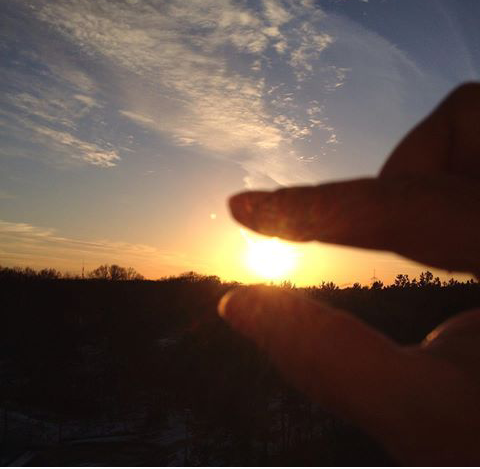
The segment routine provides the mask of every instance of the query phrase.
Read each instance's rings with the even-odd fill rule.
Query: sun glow
[[[293,247],[275,238],[254,240],[243,233],[244,237],[247,242],[246,262],[249,269],[262,278],[274,280],[284,278],[293,271],[296,263],[297,254]]]

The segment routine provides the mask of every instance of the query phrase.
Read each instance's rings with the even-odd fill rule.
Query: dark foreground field
[[[376,444],[347,422],[334,418],[322,410],[321,404],[312,404],[283,382],[265,357],[244,339],[233,332],[216,314],[217,301],[231,286],[214,277],[204,277],[192,274],[160,281],[118,281],[44,278],[31,272],[27,275],[3,269],[0,278],[0,461],[1,465],[215,465],[385,465],[392,463]],[[421,279],[412,283],[408,278],[399,275],[395,285],[385,287],[378,283],[366,289],[358,285],[342,290],[330,284],[298,291],[304,294],[343,307],[402,343],[419,343],[429,330],[450,316],[467,308],[480,305],[480,286],[475,282],[443,284],[424,273]]]

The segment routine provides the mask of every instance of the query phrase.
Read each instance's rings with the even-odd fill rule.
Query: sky
[[[243,190],[319,183],[376,174],[399,139],[459,83],[480,78],[480,2],[473,0],[317,0],[54,0],[2,0],[0,19],[0,266],[50,267],[76,274],[107,262],[133,267],[150,279],[191,271],[249,283],[262,280],[262,274],[248,263],[251,246],[264,241],[241,228],[230,218],[226,203],[229,196]],[[391,254],[311,243],[287,246],[294,254],[296,265],[283,276],[299,285],[316,284],[324,280],[343,285],[359,282],[368,284],[373,275],[389,284],[399,272],[417,276],[425,267]]]

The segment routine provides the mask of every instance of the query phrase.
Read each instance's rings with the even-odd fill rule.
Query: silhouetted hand
[[[267,352],[284,375],[310,397],[332,411],[362,427],[384,445],[399,463],[421,465],[480,465],[480,308],[460,314],[432,331],[420,346],[401,347],[347,313],[291,293],[259,286],[236,289],[223,298],[219,307],[221,315],[235,328],[252,339]],[[243,193],[230,198],[232,215],[241,223],[261,233],[297,241],[317,240],[337,244],[392,251],[416,261],[439,268],[474,273],[480,273],[480,84],[466,84],[457,89],[424,121],[409,133],[394,151],[377,177],[324,184],[314,187],[293,187],[270,192],[260,191]]]

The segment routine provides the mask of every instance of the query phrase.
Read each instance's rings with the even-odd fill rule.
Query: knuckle
[[[383,221],[386,226],[386,235],[392,239],[399,245],[401,241],[411,242],[410,236],[415,236],[415,230],[413,226],[419,220],[418,213],[422,206],[422,195],[425,183],[424,179],[417,177],[408,176],[395,179],[395,181],[385,181],[384,194],[382,201],[385,217]]]

